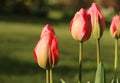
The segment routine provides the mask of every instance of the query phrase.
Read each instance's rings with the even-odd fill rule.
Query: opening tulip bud
[[[40,38],[40,39],[34,49],[34,57],[36,61],[39,65],[41,67],[45,69],[49,69],[54,67],[58,62],[59,56],[58,43],[57,38],[52,27],[51,26],[47,24],[42,31]]]
[[[70,30],[73,38],[78,41],[84,41],[89,39],[91,35],[91,30],[92,32],[91,28],[91,24],[90,17],[86,11],[86,10],[82,8],[83,9],[79,9],[81,10],[77,12],[76,13],[72,20],[71,21],[70,26]]]
[[[115,15],[112,20],[110,28],[110,32],[112,36],[113,37],[117,39],[120,38],[120,16],[119,15]]]
[[[105,28],[105,22],[101,12],[97,4],[95,3],[93,3],[89,9],[88,12],[89,13],[91,17],[92,27],[92,32],[96,39],[100,39],[102,35]]]

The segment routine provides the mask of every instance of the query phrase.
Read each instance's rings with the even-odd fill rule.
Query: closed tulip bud
[[[91,24],[90,17],[86,11],[86,10],[82,8],[83,9],[79,9],[81,10],[77,12],[76,13],[75,15],[71,21],[70,26],[70,30],[73,38],[78,41],[84,41],[89,39],[91,35]]]
[[[89,9],[88,12],[89,13],[91,17],[92,27],[92,32],[96,39],[100,39],[102,35],[105,28],[105,22],[101,12],[97,4],[95,3],[93,3]]]
[[[120,16],[119,15],[115,15],[112,20],[110,28],[110,32],[112,36],[113,37],[117,39],[120,38]]]
[[[42,31],[40,38],[40,39],[34,49],[34,57],[36,61],[39,65],[41,67],[45,69],[49,69],[52,68],[58,63],[59,57],[58,43],[57,38],[52,27],[51,26],[47,24]]]

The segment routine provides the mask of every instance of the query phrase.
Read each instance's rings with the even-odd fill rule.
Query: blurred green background
[[[70,19],[72,18],[76,11],[77,11],[82,7],[88,9],[92,2],[95,2],[92,0],[0,0],[0,67],[0,83],[45,83],[45,70],[41,69],[34,60],[33,55],[33,50],[39,38],[41,31],[45,24],[49,23],[50,25],[54,27],[57,36],[59,41],[60,57],[59,64],[53,70],[53,83],[61,83],[60,80],[61,78],[67,82],[65,83],[77,83],[78,77],[78,54],[79,46],[78,42],[73,39],[70,33],[69,28]],[[120,6],[119,4],[119,0],[96,0],[96,1],[100,7],[103,14],[104,15],[107,27],[101,40],[101,57],[105,67],[106,71],[107,83],[109,83],[111,80],[113,76],[114,53],[114,39],[110,36],[109,29],[112,17],[117,13],[119,13]],[[83,82],[86,83],[88,80],[94,83],[94,79],[96,70],[96,44],[95,40],[92,35],[89,40],[84,43],[83,67]],[[119,65],[119,69],[117,70],[120,70],[120,64],[117,65]],[[118,55],[120,55],[120,52],[118,51]],[[118,76],[120,76],[120,73],[118,73]],[[120,50],[120,45],[119,48]]]

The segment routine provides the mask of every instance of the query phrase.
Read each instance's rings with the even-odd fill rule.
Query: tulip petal
[[[52,55],[51,59],[52,65],[50,66],[54,67],[58,62],[59,56],[58,43],[56,36],[55,35],[52,41],[51,48],[51,57]]]
[[[37,63],[38,61],[36,51],[36,49],[34,49],[34,58]]]
[[[91,13],[94,12],[93,19],[94,17],[94,15],[97,14],[97,16],[101,19],[99,20],[101,25],[102,25],[103,31],[105,28],[105,22],[102,14],[100,10],[100,9],[96,3],[93,3],[91,7],[91,9],[93,9]]]
[[[71,31],[74,18],[72,18],[72,20],[70,22],[70,31]]]
[[[52,36],[49,32],[49,34],[41,38],[38,42],[35,48],[35,52],[37,57],[38,64],[43,68],[46,68],[50,66],[49,63],[49,59],[48,61],[50,53],[51,37],[52,37]]]
[[[54,29],[48,24],[46,24],[42,31],[40,38],[47,32],[50,32],[54,34],[55,35]]]

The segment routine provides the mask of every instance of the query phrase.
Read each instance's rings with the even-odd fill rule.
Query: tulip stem
[[[82,61],[83,49],[83,42],[81,40],[79,47],[79,79],[78,83],[81,83],[82,81]]]
[[[52,69],[46,69],[46,83],[52,83]]]
[[[118,59],[118,39],[115,39],[115,56],[114,61],[114,65],[115,77],[117,76],[117,71]]]
[[[96,41],[97,47],[97,68],[100,62],[100,39],[97,39],[97,43]]]

